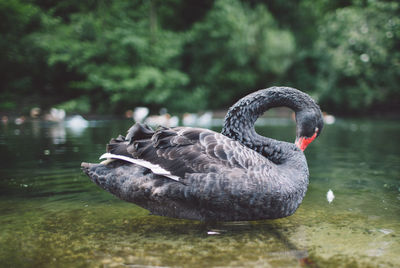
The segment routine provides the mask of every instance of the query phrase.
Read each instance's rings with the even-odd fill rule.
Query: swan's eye
[[[316,134],[319,130],[319,128],[317,126],[315,129]]]

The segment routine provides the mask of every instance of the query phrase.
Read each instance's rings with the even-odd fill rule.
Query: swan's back
[[[233,140],[213,131],[205,129],[185,127],[171,128],[160,128],[152,133],[146,125],[136,124],[129,131],[127,137],[133,137],[127,142],[121,142],[113,139],[108,147],[110,153],[118,152],[119,153],[125,149],[128,156],[145,160],[158,165],[184,180],[186,174],[199,173],[220,172],[225,169],[233,169],[237,168],[245,170],[253,166],[258,166],[262,164],[269,163],[269,161],[256,152],[243,146],[237,141]]]
[[[296,89],[285,87],[274,87],[258,91],[243,98],[230,108],[224,121],[223,135],[206,129],[180,127],[178,128],[161,128],[155,131],[145,125],[135,124],[129,131],[126,137],[121,136],[112,140],[108,146],[106,157],[110,159],[100,164],[82,163],[82,167],[91,179],[103,188],[124,200],[133,202],[149,210],[154,214],[172,217],[203,220],[221,220],[225,221],[270,219],[284,217],[293,214],[302,201],[308,186],[308,167],[303,151],[321,132],[323,125],[322,114],[317,104],[306,94]],[[255,131],[254,124],[258,117],[267,110],[279,106],[290,107],[296,113],[296,145],[261,136]]]
[[[164,176],[155,174],[148,169],[134,164],[118,160],[113,161],[107,164],[87,164],[83,165],[85,171],[98,185],[124,200],[133,202],[149,210],[154,214],[173,217],[203,220],[252,220],[283,217],[291,214],[296,210],[304,195],[307,184],[303,179],[304,186],[302,191],[292,191],[292,181],[284,171],[279,172],[279,167],[258,153],[219,133],[204,129],[182,127],[178,128],[161,128],[154,132],[148,126],[137,124],[130,129],[126,138],[121,136],[112,140],[108,146],[108,153],[123,155],[147,161],[168,171],[173,175],[180,178],[176,181]],[[286,187],[293,192],[287,192]]]

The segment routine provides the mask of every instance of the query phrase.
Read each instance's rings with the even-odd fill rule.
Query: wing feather
[[[227,169],[238,168],[246,169],[252,166],[263,164],[268,160],[258,153],[223,135],[210,130],[197,128],[179,127],[177,128],[161,128],[154,132],[151,138],[130,141],[127,150],[135,158],[143,159],[149,162],[160,166],[174,175],[184,178],[186,173],[201,173],[216,172]],[[137,129],[149,129],[146,127],[136,127]],[[133,134],[131,136],[142,136]]]
[[[112,154],[118,154],[144,160],[154,165],[159,166],[174,176],[185,178],[185,174],[219,172],[229,169],[239,168],[244,169],[264,164],[269,161],[260,154],[244,146],[238,142],[219,133],[205,129],[184,127],[172,128],[160,128],[154,132],[150,127],[138,123],[130,128],[126,139],[122,136],[112,140],[108,146],[108,152]]]

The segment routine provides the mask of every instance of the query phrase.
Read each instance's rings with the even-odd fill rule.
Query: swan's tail
[[[137,123],[136,122],[128,131],[128,133],[126,139],[127,140],[131,141],[136,140],[150,139],[153,135],[155,132],[152,128],[145,124]]]
[[[116,138],[111,139],[107,146],[107,150],[106,148],[107,153],[112,153],[110,154],[132,157],[132,153],[128,151],[128,146],[132,144],[134,141],[147,140],[151,138],[155,132],[152,128],[144,124],[136,123],[129,129],[126,137],[120,135]]]
[[[118,197],[123,200],[136,203],[140,205],[146,200],[146,188],[150,191],[155,183],[160,181],[154,179],[154,175],[145,168],[138,165],[127,165],[122,161],[113,161],[106,165],[102,164],[87,163],[83,162],[81,165],[83,172],[95,183],[103,189]],[[167,180],[162,180],[161,183]]]
[[[153,136],[154,132],[151,128],[146,125],[139,123],[134,124],[128,131],[127,137],[121,136],[121,135],[116,138],[111,140],[107,146],[107,153],[103,154],[99,159],[108,159],[101,163],[106,165],[115,160],[119,160],[137,165],[150,170],[157,175],[163,176],[176,181],[180,180],[179,176],[174,176],[168,171],[156,164],[152,164],[152,163],[136,157],[135,156],[136,147],[141,143],[147,143]],[[87,163],[81,165],[90,178],[97,175],[90,176],[85,170]]]
[[[127,150],[127,148],[129,145],[129,141],[127,141],[125,137],[121,135],[120,135],[116,138],[111,139],[109,143],[107,144],[106,149],[107,153],[111,153],[117,155],[129,156],[129,154]]]

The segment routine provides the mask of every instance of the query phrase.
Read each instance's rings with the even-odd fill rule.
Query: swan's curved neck
[[[279,163],[285,159],[285,150],[281,146],[287,146],[287,143],[258,135],[254,129],[254,125],[259,116],[269,109],[274,107],[285,106],[297,113],[308,107],[312,101],[306,94],[296,89],[285,87],[271,87],[271,88],[260,90],[248,95],[241,99],[230,108],[225,118],[222,134],[239,141],[246,146],[264,155],[274,162]]]

